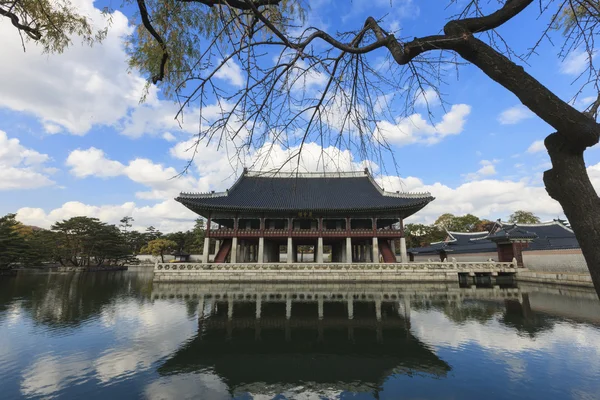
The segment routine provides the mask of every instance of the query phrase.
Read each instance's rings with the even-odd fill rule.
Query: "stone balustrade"
[[[500,273],[515,273],[517,269],[516,262],[454,262],[400,263],[358,263],[354,264],[336,263],[300,263],[296,264],[274,263],[211,263],[156,263],[154,270],[154,281],[205,281],[209,282],[244,281],[279,281],[283,282],[324,281],[458,281],[458,273],[467,273],[471,275],[480,273],[496,275]]]

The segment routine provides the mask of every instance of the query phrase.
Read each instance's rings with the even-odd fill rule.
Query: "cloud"
[[[167,141],[172,142],[177,140],[175,136],[169,132],[165,132],[162,136],[163,139]]]
[[[22,207],[17,212],[17,219],[26,224],[47,228],[56,222],[78,216],[95,217],[106,223],[118,224],[119,220],[126,216],[134,217],[134,229],[144,230],[147,226],[153,226],[164,232],[171,232],[192,229],[197,215],[172,199],[168,199],[152,206],[139,206],[132,202],[128,202],[121,204],[95,206],[75,201],[66,202],[60,207],[47,212],[40,208]]]
[[[123,174],[125,166],[119,162],[106,159],[103,151],[94,147],[84,150],[77,149],[71,152],[66,161],[66,165],[70,167],[70,173],[79,178],[82,178],[90,176],[104,177],[114,177]]]
[[[403,146],[416,143],[421,143],[430,145],[438,143],[446,136],[459,134],[463,131],[466,121],[466,117],[470,114],[471,106],[464,104],[458,104],[452,106],[449,112],[444,115],[441,121],[432,125],[419,114],[414,114],[408,117],[397,120],[396,125],[386,121],[378,122],[374,134],[383,136],[387,141],[398,146]]]
[[[483,160],[479,163],[483,166],[479,170],[473,173],[463,174],[463,176],[467,181],[471,181],[490,176],[498,174],[494,165],[497,161],[495,160],[491,161],[487,160]]]
[[[141,184],[150,188],[149,192],[137,192],[136,197],[144,199],[164,199],[173,198],[182,191],[189,191],[200,190],[198,180],[191,176],[178,177],[179,171],[172,167],[165,167],[148,159],[136,158],[125,165],[117,161],[108,159],[102,150],[92,147],[86,150],[75,150],[70,153],[65,164],[70,167],[70,173],[79,178],[83,178],[93,176],[103,178],[125,176],[134,182]]]
[[[526,119],[533,117],[534,115],[530,110],[521,105],[518,105],[505,110],[499,115],[498,120],[502,125],[509,125],[516,124]]]
[[[589,52],[583,51],[579,51],[571,52],[560,65],[560,72],[564,74],[577,76],[584,72],[588,66],[590,61]],[[592,54],[592,59],[596,57],[596,53]]]
[[[536,153],[541,152],[546,150],[544,143],[544,140],[537,140],[532,143],[527,150],[528,153]]]
[[[541,180],[526,178],[519,180],[479,178],[453,187],[437,182],[430,184],[424,183],[420,178],[414,177],[401,178],[389,176],[384,176],[377,179],[385,189],[391,191],[402,191],[429,192],[435,197],[434,201],[410,218],[409,222],[432,223],[443,213],[452,213],[458,215],[470,213],[481,218],[495,219],[506,217],[516,210],[526,209],[531,211],[543,219],[551,219],[564,214],[560,204],[551,198],[541,184]],[[600,188],[600,163],[589,168],[588,171],[596,188]]]
[[[34,150],[25,147],[21,145],[19,140],[15,138],[9,138],[6,132],[0,130],[0,171],[0,191],[5,190],[29,189],[52,185],[56,183],[47,176],[54,171],[44,166],[50,158],[47,154],[42,154]]]
[[[145,85],[145,79],[135,70],[128,70],[128,57],[123,46],[123,36],[129,34],[133,28],[129,25],[128,18],[118,11],[106,16],[98,9],[94,7],[92,0],[77,0],[72,2],[74,7],[91,20],[94,27],[103,28],[111,21],[108,35],[104,41],[91,47],[80,44],[79,38],[73,38],[73,44],[62,53],[53,55],[43,54],[40,47],[32,41],[27,42],[27,52],[23,52],[18,32],[4,17],[0,24],[0,35],[3,39],[2,59],[11,61],[0,63],[0,75],[11,78],[5,80],[0,88],[0,107],[31,114],[39,118],[49,133],[57,133],[62,130],[75,135],[84,135],[95,125],[114,125],[132,108],[137,107]],[[153,91],[148,98],[156,97]]]
[[[240,66],[233,59],[229,59],[226,63],[219,68],[214,75],[214,77],[225,80],[234,86],[238,87],[242,87],[245,83],[245,79],[243,75]],[[221,59],[215,67],[216,68],[222,61]]]
[[[429,107],[433,107],[440,104],[440,99],[436,91],[432,87],[420,92],[416,98],[415,103],[416,106]]]

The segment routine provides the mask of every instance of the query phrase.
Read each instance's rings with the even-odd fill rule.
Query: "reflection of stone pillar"
[[[259,263],[260,264],[264,262],[264,237],[260,237],[259,240],[258,250],[258,254],[257,263]]]
[[[377,237],[373,237],[372,241],[373,245],[372,243],[373,262],[375,263],[379,263],[379,256],[378,239]]]
[[[410,321],[411,309],[410,300],[408,297],[404,297],[404,316],[407,321]]]
[[[232,240],[232,246],[230,252],[231,256],[230,257],[230,262],[233,263],[237,263],[238,244],[236,243],[238,242],[237,237],[233,237]]]
[[[228,319],[232,319],[233,315],[233,311],[234,299],[231,297],[229,297],[228,300]]]
[[[260,294],[257,294],[256,303],[256,319],[260,319],[261,317],[261,299]]]
[[[375,301],[375,305],[376,317],[379,322],[381,319],[381,299],[376,299]]]
[[[346,258],[345,262],[348,263],[352,263],[352,246],[351,239],[352,238],[348,237],[346,239]]]
[[[288,237],[287,240],[287,263],[289,264],[294,262],[293,251],[294,247],[293,245],[293,241],[292,237]]]
[[[290,342],[291,340],[291,330],[290,321],[288,320],[286,320],[285,325],[285,338],[286,342]]]
[[[353,319],[353,300],[350,296],[347,301],[348,317],[348,319]]]
[[[321,237],[318,238],[317,248],[317,252],[316,263],[323,263],[323,238]]]
[[[409,261],[407,254],[406,244],[406,240],[403,236],[401,239],[400,237],[400,246],[401,262],[406,263],[410,262]]]
[[[288,321],[291,317],[292,305],[292,299],[288,296],[286,300],[286,319],[288,319]]]
[[[318,302],[318,315],[319,319],[323,319],[323,298],[321,297],[319,297]]]
[[[204,317],[204,295],[201,295],[199,300],[198,309],[198,318],[200,318],[200,319]]]
[[[209,252],[210,240],[209,238],[205,238],[204,241],[204,245],[202,257],[202,263],[206,264],[207,263],[209,262]]]

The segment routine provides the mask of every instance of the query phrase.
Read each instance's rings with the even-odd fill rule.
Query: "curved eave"
[[[241,211],[262,213],[263,212],[291,212],[306,211],[306,208],[299,209],[289,208],[277,208],[255,207],[244,206],[224,205],[219,205],[193,202],[193,199],[178,197],[174,199],[179,202],[194,212],[203,211],[228,211],[232,212]],[[399,211],[414,210],[413,214],[423,208],[436,198],[433,197],[418,199],[410,199],[413,200],[420,200],[410,204],[394,206],[387,206],[363,208],[311,208],[311,212],[331,212],[335,211],[346,212],[372,212],[397,210]]]

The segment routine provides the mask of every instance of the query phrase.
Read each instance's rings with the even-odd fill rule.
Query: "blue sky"
[[[169,179],[183,169],[191,155],[185,152],[198,128],[192,121],[198,119],[190,110],[182,127],[173,119],[177,108],[152,87],[146,103],[139,103],[145,80],[137,70],[128,70],[122,38],[132,30],[126,16],[132,10],[116,8],[109,36],[102,44],[89,48],[76,44],[59,55],[43,55],[34,43],[28,42],[24,53],[17,33],[6,19],[0,20],[1,50],[4,60],[0,67],[1,76],[10,77],[0,89],[0,214],[16,212],[22,222],[47,227],[54,221],[77,215],[95,216],[112,223],[127,215],[134,217],[136,227],[141,229],[152,225],[166,231],[189,229],[193,224],[194,215],[172,199],[181,191],[223,190],[230,185],[243,166],[243,162],[231,162],[231,155],[213,145],[202,147],[187,175],[177,179]],[[460,66],[458,75],[450,73],[441,89],[446,106],[442,107],[432,93],[426,93],[434,116],[429,120],[426,107],[418,103],[408,119],[396,102],[392,106],[393,120],[381,123],[398,163],[398,177],[393,166],[380,166],[375,172],[387,190],[430,191],[437,199],[410,220],[431,223],[441,212],[472,213],[483,218],[504,218],[517,209],[531,210],[546,220],[563,215],[560,206],[546,195],[541,178],[550,161],[540,142],[552,129],[520,104],[517,98],[471,66]],[[356,0],[345,10],[332,0],[312,3],[307,22],[333,33],[362,26],[366,15],[384,19],[383,25],[398,31],[398,36],[409,37],[439,33],[446,19],[457,10],[421,1],[399,0],[385,0]],[[546,42],[524,68],[566,101],[579,91],[579,82],[572,83],[585,67],[586,57],[576,52],[562,62],[557,56],[559,49]],[[534,44],[547,19],[538,17],[536,7],[531,7],[500,30],[509,44],[520,54]],[[324,151],[340,160],[339,169],[362,169],[361,157],[354,152],[328,147]],[[112,2],[73,1],[99,26],[105,23],[98,10]],[[600,184],[600,154],[596,147],[586,152],[586,159],[593,182]],[[318,143],[310,143],[302,161],[306,170],[320,169],[316,161],[322,149]],[[236,90],[242,71],[230,67],[219,79],[224,88]],[[583,92],[574,104],[582,109],[593,101],[594,92]],[[285,158],[285,149],[277,149],[272,165]],[[316,76],[313,89],[318,91],[324,82]],[[372,55],[372,61],[383,56],[382,51]]]

